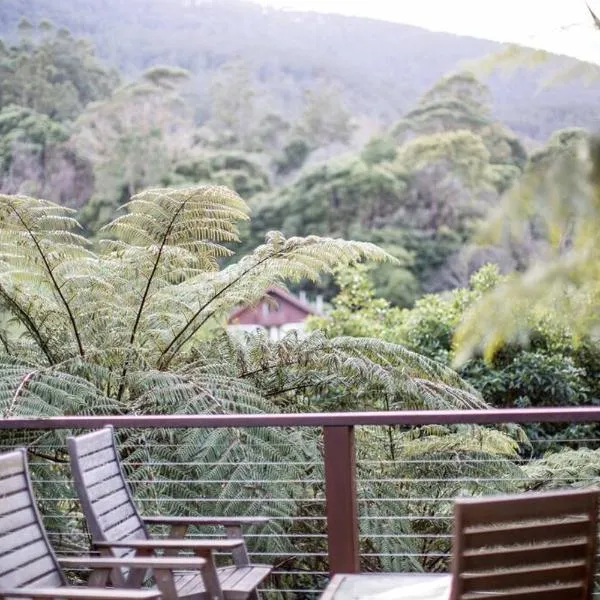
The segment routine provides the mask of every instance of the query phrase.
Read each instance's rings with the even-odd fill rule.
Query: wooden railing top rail
[[[600,407],[552,407],[554,408],[463,410],[429,410],[326,413],[249,414],[197,415],[180,414],[170,415],[143,415],[35,417],[0,418],[0,429],[35,429],[96,428],[111,424],[116,427],[143,428],[165,427],[170,428],[263,427],[326,427],[339,426],[343,427],[364,426],[447,424],[486,424],[552,422],[572,423],[600,421]]]

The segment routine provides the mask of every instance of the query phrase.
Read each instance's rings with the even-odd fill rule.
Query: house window
[[[264,317],[268,316],[268,314],[280,312],[280,304],[277,302],[263,302],[262,305],[262,313]]]

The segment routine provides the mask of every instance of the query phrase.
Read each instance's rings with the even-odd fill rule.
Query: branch
[[[589,11],[594,22],[595,27],[600,30],[600,18],[596,15],[587,2],[586,1],[586,5]]]
[[[21,381],[15,392],[4,413],[4,418],[10,418],[12,409],[13,408],[20,395],[29,381],[39,372],[37,369],[26,374]]]
[[[175,212],[163,236],[158,253],[144,291],[141,300],[132,331],[130,337],[129,343],[133,344],[142,313],[146,303],[151,285],[161,259],[163,250],[168,238],[179,215],[191,197],[191,194],[186,200],[182,201],[181,205]]]
[[[20,306],[16,300],[12,298],[0,284],[0,294],[5,300],[9,306],[9,310],[15,314],[19,320],[23,323],[37,343],[51,365],[55,364],[57,362],[51,354],[47,343],[43,338],[39,329],[35,324],[29,314]]]
[[[149,291],[153,280],[158,268],[166,242],[172,230],[174,224],[179,215],[191,197],[190,195],[186,200],[183,201],[172,217],[162,238],[158,253],[143,293],[129,341],[130,346],[133,344],[142,313],[149,295]],[[121,400],[125,387],[125,379],[128,369],[128,360],[125,360],[121,374],[119,388],[117,395],[117,401]]]
[[[282,253],[278,250],[277,252],[262,259],[253,265],[224,287],[196,311],[196,312],[176,335],[162,352],[158,360],[158,369],[166,369],[176,354],[181,348],[206,322],[210,318],[214,315],[216,311],[212,312],[207,316],[187,335],[183,341],[179,342],[177,346],[168,359],[163,359],[171,349],[192,325],[197,317],[212,303],[234,285],[253,270],[267,261]]]
[[[69,304],[63,294],[61,288],[55,278],[45,255],[34,233],[24,220],[14,205],[11,204],[11,208],[31,238],[40,256],[53,285],[67,312],[76,340],[80,356],[84,358],[85,354],[75,320]]]
[[[11,354],[9,345],[8,340],[9,339],[0,332],[0,342],[4,347],[6,354],[10,356]]]
[[[323,385],[324,382],[313,382],[309,383],[296,385],[286,388],[282,388],[265,393],[264,396],[266,398],[275,396],[292,391],[296,391],[305,390],[319,385]]]
[[[248,377],[251,377],[260,373],[264,373],[280,367],[289,367],[293,365],[300,366],[300,360],[298,356],[285,360],[279,360],[277,363],[264,366],[259,368],[252,371],[248,371],[237,376],[241,379]],[[319,350],[323,350],[320,346]],[[317,349],[315,347],[315,352]]]
[[[69,459],[62,459],[43,453],[29,447],[27,452],[34,456],[59,464],[64,464],[69,463]]]

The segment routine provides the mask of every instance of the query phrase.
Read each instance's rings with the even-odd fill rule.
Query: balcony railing
[[[224,457],[200,464],[169,458],[176,453],[176,443],[165,434],[142,457],[134,451],[125,463],[135,493],[145,514],[208,513],[243,511],[272,516],[276,528],[251,530],[249,538],[254,560],[276,565],[268,592],[296,598],[314,598],[325,585],[330,574],[363,570],[445,570],[449,551],[452,501],[460,493],[493,493],[497,490],[535,488],[535,475],[528,471],[547,450],[584,449],[594,452],[600,445],[593,426],[600,421],[600,408],[576,408],[292,414],[116,416],[0,419],[0,452],[14,444],[17,431],[22,433],[25,444],[32,432],[81,431],[112,424],[116,429],[137,432],[142,440],[146,432],[226,428],[239,433],[265,428],[294,432],[308,430],[321,451],[321,459],[314,463],[292,462],[286,452],[259,460],[260,479],[221,479],[214,476],[215,465],[228,466]],[[74,491],[66,485],[70,477],[61,438],[38,435],[30,460],[42,509],[55,544],[63,552],[84,550],[89,542],[78,511]],[[457,452],[451,438],[454,426],[475,425],[495,430],[515,425],[543,425],[558,424],[551,437],[532,435],[526,448],[499,461],[487,452]],[[447,451],[395,455],[385,444],[388,433],[402,431],[406,438],[431,435],[432,426],[446,426],[449,437]],[[591,455],[586,468],[573,473],[554,472],[551,486],[591,485],[600,479]],[[179,493],[163,494],[165,466],[179,468],[166,482]],[[190,496],[185,490],[191,485],[211,491],[207,496]],[[373,440],[380,440],[385,452],[373,455]],[[269,496],[259,495],[268,488]]]

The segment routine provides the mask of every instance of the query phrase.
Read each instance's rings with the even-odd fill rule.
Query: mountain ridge
[[[500,43],[475,37],[461,36],[398,23],[342,15],[283,11],[241,0],[212,0],[195,4],[162,0],[71,0],[69,7],[46,0],[5,0],[0,22],[0,36],[10,36],[23,15],[34,23],[46,18],[92,40],[99,56],[131,77],[152,65],[171,64],[188,69],[193,73],[195,90],[203,94],[216,70],[227,61],[241,56],[251,64],[256,84],[268,92],[266,98],[281,112],[296,111],[304,90],[324,78],[338,82],[353,113],[390,123],[411,107],[422,93],[438,79],[465,61],[474,60],[502,48]],[[538,90],[540,78],[547,68],[521,72],[507,79],[496,73],[488,79],[494,100],[494,114],[509,126],[525,136],[543,140],[555,129],[568,126],[598,127],[599,122],[593,111],[600,96],[600,85],[587,88],[577,82],[555,88]],[[558,57],[557,61],[572,60]]]

